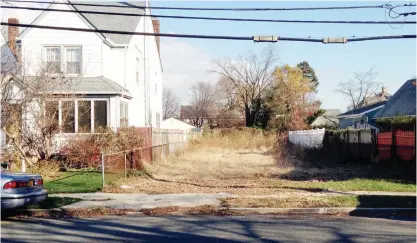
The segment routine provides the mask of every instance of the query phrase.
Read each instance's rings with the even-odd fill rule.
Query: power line
[[[111,30],[95,29],[79,28],[65,27],[49,26],[26,24],[19,24],[13,23],[1,22],[1,25],[8,26],[24,27],[29,28],[48,29],[59,30],[74,31],[83,32],[102,33],[111,34],[132,35],[155,36],[165,37],[188,38],[208,39],[231,40],[251,40],[257,42],[266,42],[289,41],[314,42],[331,43],[342,43],[364,41],[372,40],[395,39],[407,39],[416,38],[416,35],[407,35],[385,36],[366,37],[360,38],[323,38],[319,39],[307,38],[285,37],[279,36],[225,36],[203,35],[179,34],[156,33],[144,32],[119,31]]]
[[[2,6],[3,8],[12,9],[20,9],[38,11],[42,11],[63,12],[70,13],[93,14],[106,15],[129,16],[145,17],[160,18],[188,19],[197,20],[204,20],[227,21],[233,21],[256,22],[264,22],[287,23],[299,23],[322,24],[416,24],[416,21],[338,21],[304,20],[286,20],[264,19],[254,19],[232,18],[208,17],[188,16],[166,15],[155,15],[151,14],[149,15],[145,14],[127,13],[104,12],[96,11],[75,10],[55,9],[50,9],[31,7]]]
[[[327,7],[309,7],[287,8],[203,8],[181,7],[177,7],[155,6],[138,6],[128,5],[124,2],[120,2],[120,4],[124,4],[126,5],[109,4],[80,3],[69,3],[51,2],[45,1],[7,0],[2,0],[5,2],[28,3],[39,3],[59,5],[73,5],[80,6],[103,7],[130,8],[152,9],[171,10],[180,10],[203,11],[298,11],[321,10],[341,10],[364,9],[372,9],[385,8],[385,5],[369,5],[349,6],[345,6],[333,7],[335,6]],[[397,5],[400,6],[417,6],[412,4],[405,4],[403,5]]]

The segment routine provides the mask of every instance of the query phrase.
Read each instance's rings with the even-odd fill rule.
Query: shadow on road
[[[396,225],[391,221],[376,221],[375,224],[356,218],[308,217],[292,217],[264,216],[260,218],[256,216],[250,217],[228,217],[196,216],[184,217],[180,216],[152,217],[126,216],[122,217],[104,217],[92,219],[78,219],[74,218],[54,219],[36,219],[30,218],[13,221],[3,225],[2,242],[32,242],[40,240],[55,242],[194,242],[267,242],[291,242],[310,241],[315,242],[319,241],[334,242],[355,242],[363,240],[372,241],[384,240],[389,241],[394,239],[398,242],[406,242],[415,238],[414,226],[410,224]],[[400,236],[396,233],[401,227],[407,229]],[[390,227],[390,231],[385,230]]]

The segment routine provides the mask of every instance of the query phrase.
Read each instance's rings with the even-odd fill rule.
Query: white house
[[[166,129],[176,129],[189,131],[193,129],[196,129],[196,127],[192,125],[178,119],[173,117],[171,117],[162,121],[161,126],[161,128]]]
[[[140,127],[159,127],[162,115],[162,64],[159,51],[159,37],[149,36],[109,34],[30,28],[9,27],[7,35],[8,41],[16,55],[20,57],[21,63],[25,70],[23,74],[27,79],[38,74],[39,69],[48,65],[47,74],[52,76],[57,74],[62,75],[73,85],[68,87],[67,93],[80,95],[75,101],[56,100],[56,104],[60,110],[63,102],[71,102],[74,106],[74,125],[65,129],[62,133],[94,132],[94,127],[106,125],[115,129],[123,124]],[[159,20],[146,17],[87,14],[72,12],[62,12],[44,11],[31,23],[37,25],[81,28],[130,31],[141,32],[159,32]],[[94,7],[69,4],[65,5],[50,4],[48,9],[67,9],[77,11],[99,11],[125,13],[151,14],[149,9],[139,8]],[[88,122],[82,121],[78,116],[78,108],[81,103],[88,106],[90,111]],[[140,2],[128,3],[103,2],[99,4],[149,6],[149,0]],[[71,3],[64,0],[57,0],[56,2]],[[18,22],[18,19],[8,19],[12,22]],[[13,48],[14,40],[17,47]],[[84,131],[79,131],[82,125]],[[61,124],[63,117],[59,117]]]

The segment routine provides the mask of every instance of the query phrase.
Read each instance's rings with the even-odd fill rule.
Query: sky
[[[281,41],[274,43],[279,53],[279,60],[278,65],[288,64],[293,66],[302,61],[308,61],[315,71],[320,83],[318,89],[317,98],[322,101],[322,109],[338,109],[345,111],[349,101],[335,91],[338,82],[347,81],[353,77],[353,73],[366,71],[372,68],[378,73],[377,80],[387,88],[388,92],[392,94],[408,79],[416,75],[416,39],[401,39],[399,40],[386,40],[339,44],[329,44]],[[164,87],[173,90],[180,100],[181,104],[187,104],[189,100],[189,90],[192,84],[201,81],[216,82],[218,77],[213,72],[212,61],[227,58],[235,59],[239,56],[248,52],[259,53],[269,44],[249,41],[216,40],[200,39],[169,38],[161,38],[161,55],[163,67],[163,77]],[[160,33],[215,35],[243,36],[264,35],[275,35],[289,37],[351,37],[411,34],[416,34],[416,25],[391,26],[387,24],[379,25],[316,24],[273,23],[189,20],[160,18]],[[290,11],[236,12],[204,11],[151,10],[153,14],[223,17],[271,19],[316,20],[387,20],[384,9],[356,10]],[[151,1],[151,6],[194,7],[239,7],[243,8],[268,7],[274,8],[366,5],[379,5],[389,3],[376,1],[366,2],[352,2],[330,1],[320,2],[310,1],[306,2],[296,1],[287,2],[277,1]],[[18,13],[2,10],[2,20],[15,15],[25,20],[21,23],[27,23],[36,13]],[[402,4],[410,2],[395,1],[390,4]],[[398,9],[404,11],[409,11],[409,7]],[[407,20],[415,20],[415,17],[407,17]]]
[[[288,64],[293,66],[302,61],[308,61],[315,71],[320,83],[317,96],[322,102],[322,109],[338,109],[345,111],[349,101],[335,91],[338,82],[346,81],[352,78],[354,72],[366,71],[372,68],[378,73],[377,81],[387,87],[388,92],[392,94],[408,79],[416,75],[416,39],[402,39],[400,40],[387,40],[327,45],[319,43],[291,42],[280,42],[274,43],[279,51],[280,60],[278,65]],[[215,83],[217,78],[212,72],[212,60],[227,58],[235,58],[239,55],[249,52],[259,53],[269,44],[246,41],[183,39],[163,38],[161,44],[162,59],[164,70],[164,87],[170,88],[180,97],[183,104],[188,102],[189,89],[192,84],[199,81],[207,81]],[[160,18],[161,33],[221,35],[239,36],[272,35],[291,37],[350,37],[411,34],[416,34],[416,25],[393,26],[385,25],[311,24],[242,22],[166,19]],[[364,10],[342,10],[283,12],[217,12],[152,10],[152,14],[161,14],[249,18],[315,20],[386,20],[384,9],[366,9]],[[272,8],[364,5],[380,5],[388,2],[337,2],[333,1],[319,2],[247,1],[200,1],[196,2],[186,1],[155,1],[151,6],[204,7],[268,7]],[[410,3],[408,2],[395,2],[391,4]],[[406,20],[416,20],[412,16]],[[407,11],[409,7],[400,9]]]

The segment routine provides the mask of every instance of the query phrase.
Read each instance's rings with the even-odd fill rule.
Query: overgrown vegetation
[[[100,153],[111,153],[135,149],[143,146],[143,136],[139,128],[133,127],[120,127],[117,132],[114,131],[110,128],[101,128],[95,133],[90,135],[77,137],[67,143],[60,151],[60,158],[58,158],[61,162],[62,166],[66,168],[87,168],[91,167],[95,168],[100,165]]]
[[[286,139],[287,133],[278,133],[251,128],[243,128],[241,129],[215,129],[191,143],[188,147],[180,153],[145,166],[147,172],[139,176],[124,179],[104,189],[108,192],[166,193],[217,192],[229,192],[243,195],[276,194],[283,191],[291,191],[295,192],[329,190],[344,191],[406,191],[411,192],[416,189],[415,180],[407,180],[404,171],[399,166],[385,168],[380,165],[343,164],[336,161],[325,163],[319,160],[315,161],[304,161],[294,156],[294,152],[288,151]],[[129,189],[121,189],[120,185],[129,185]]]
[[[376,122],[379,126],[383,132],[391,131],[394,129],[410,130],[414,130],[416,125],[416,119],[415,117],[405,116],[395,116],[397,117],[389,118],[380,118],[376,120]]]

